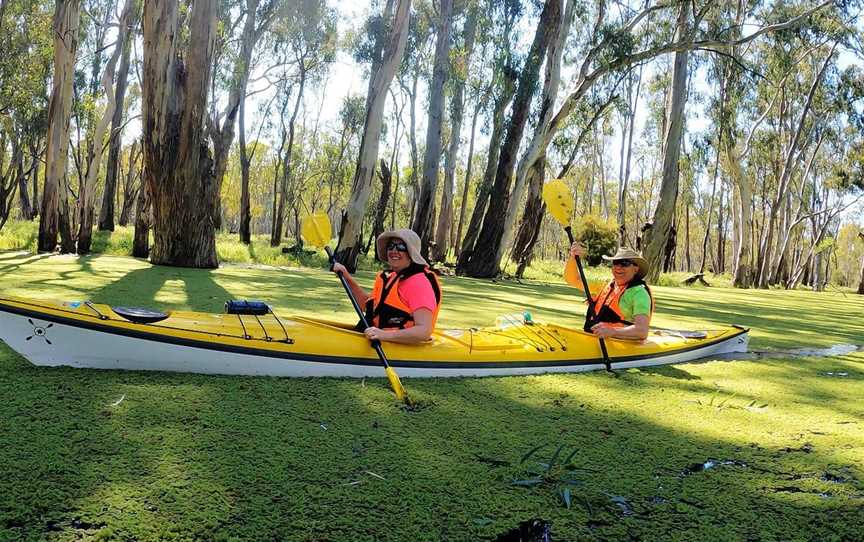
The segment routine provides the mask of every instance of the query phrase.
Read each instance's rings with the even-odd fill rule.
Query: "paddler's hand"
[[[332,267],[332,271],[338,275],[342,274],[341,275],[347,278],[351,276],[347,269],[346,269],[344,265],[338,262],[334,262]]]
[[[606,338],[614,336],[615,330],[616,328],[605,322],[601,322],[592,326],[591,330],[594,335],[600,337]]]
[[[376,327],[369,327],[363,332],[369,340],[380,340],[378,341],[386,340],[388,333],[387,331],[380,329]]]
[[[585,249],[578,241],[574,241],[571,245],[569,255],[570,259],[574,259],[577,256],[584,257],[585,253]]]

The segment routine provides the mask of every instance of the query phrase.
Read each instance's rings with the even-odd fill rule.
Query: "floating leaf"
[[[520,464],[525,462],[528,459],[535,453],[541,449],[546,447],[549,443],[545,443],[540,445],[539,445],[532,449],[524,455],[523,456],[520,461]]]
[[[579,448],[578,447],[573,449],[573,450],[567,457],[563,462],[564,465],[570,465],[571,462],[579,450]]]
[[[569,487],[566,487],[562,490],[561,495],[563,500],[565,504],[568,509],[571,507],[571,491]]]
[[[547,467],[547,471],[551,471],[564,446],[563,444],[558,446],[558,447],[554,453]]]

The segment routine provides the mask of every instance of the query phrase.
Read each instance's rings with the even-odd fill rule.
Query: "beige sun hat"
[[[645,260],[639,252],[627,247],[620,247],[613,256],[601,256],[604,260],[613,262],[617,260],[627,259],[637,263],[639,269],[637,275],[639,278],[643,277],[648,273],[649,267],[647,260]]]
[[[386,251],[386,246],[389,239],[393,238],[397,238],[405,242],[408,249],[408,253],[412,261],[420,265],[429,266],[428,262],[423,258],[420,251],[421,247],[421,241],[419,237],[413,230],[405,228],[394,230],[384,232],[377,237],[376,242],[377,256],[380,261],[387,262]]]

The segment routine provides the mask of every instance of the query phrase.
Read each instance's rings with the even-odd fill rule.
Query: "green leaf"
[[[522,457],[520,461],[520,464],[525,462],[528,459],[535,453],[541,449],[546,447],[549,443],[545,443],[540,445],[539,445],[532,449],[524,455]]]

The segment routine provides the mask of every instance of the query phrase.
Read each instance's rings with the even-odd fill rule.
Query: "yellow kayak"
[[[383,376],[383,368],[368,340],[349,325],[320,319],[276,315],[271,310],[235,314],[217,314],[181,311],[165,313],[78,301],[52,302],[0,297],[0,339],[35,365],[107,369],[150,370],[214,374],[283,376],[288,377],[331,376],[350,377]],[[525,321],[520,317],[506,317],[493,327],[437,330],[430,341],[421,345],[383,344],[389,361],[401,376],[424,377],[506,375],[588,371],[606,367],[597,338],[578,329],[553,324]],[[723,329],[696,331],[654,330],[645,341],[606,339],[609,361],[614,369],[676,363],[722,354],[747,351],[748,329],[732,326]]]

